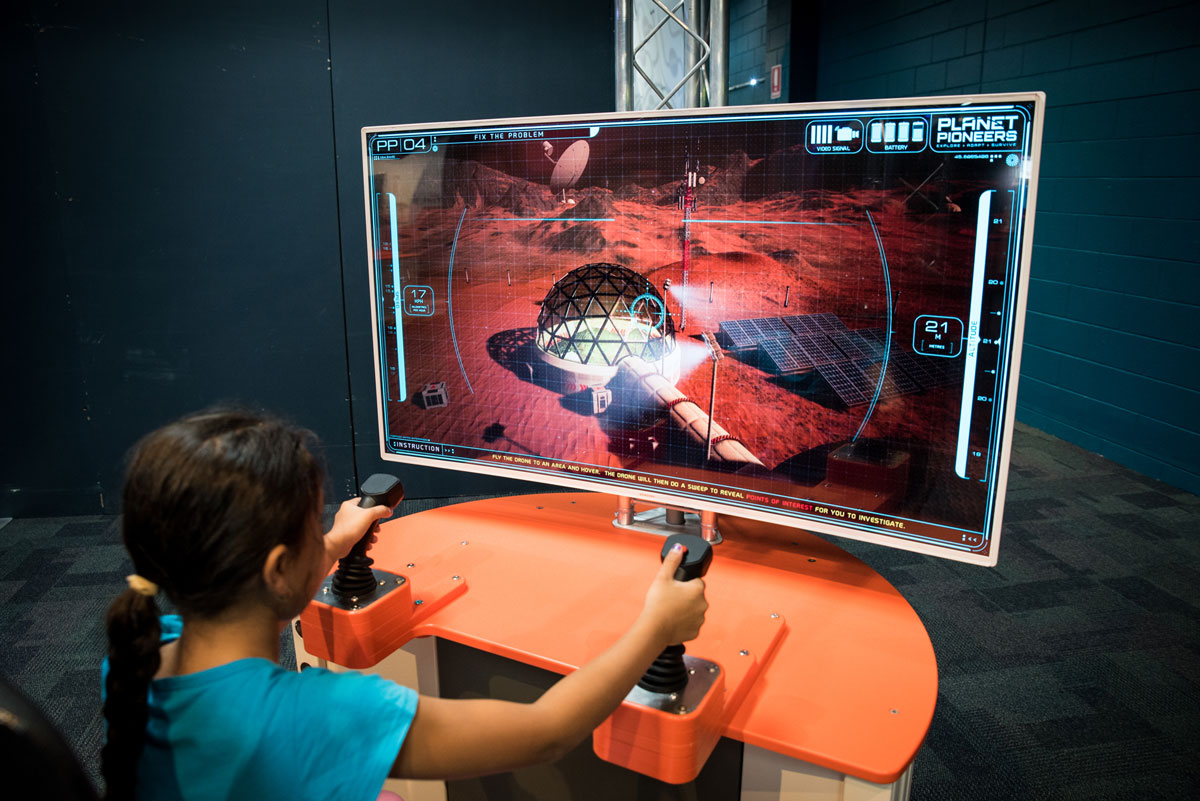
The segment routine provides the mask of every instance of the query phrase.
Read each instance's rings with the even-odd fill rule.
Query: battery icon
[[[912,142],[922,142],[923,140],[925,123],[922,121],[915,121],[912,126]]]
[[[878,143],[882,141],[883,132],[883,124],[880,122],[873,122],[870,126],[870,142]]]
[[[897,138],[898,142],[908,142],[909,138],[909,129],[910,123],[907,121],[902,121],[898,123]]]
[[[896,125],[894,122],[886,122],[884,126],[884,141],[890,143],[895,141]]]

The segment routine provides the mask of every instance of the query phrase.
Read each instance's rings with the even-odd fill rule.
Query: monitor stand
[[[688,534],[700,537],[710,544],[718,544],[723,540],[717,525],[717,516],[715,512],[702,510],[694,511],[672,506],[653,507],[640,512],[636,511],[633,498],[625,496],[618,496],[618,506],[613,521],[614,526],[667,537],[676,534]]]

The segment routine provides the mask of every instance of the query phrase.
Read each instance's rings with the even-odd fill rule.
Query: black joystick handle
[[[365,598],[376,590],[378,583],[372,569],[373,559],[366,555],[371,535],[379,529],[376,521],[362,538],[357,542],[348,555],[340,560],[332,581],[332,590],[341,599]],[[404,499],[404,488],[397,477],[387,474],[373,474],[364,481],[360,488],[361,497],[358,507],[369,508],[382,505],[391,508]]]
[[[676,534],[670,536],[666,541],[660,553],[660,561],[664,561],[667,555],[676,544],[681,544],[686,548],[684,558],[674,574],[674,579],[680,581],[688,581],[705,575],[712,561],[713,553],[710,543],[698,536],[682,534]]]
[[[681,690],[687,685],[688,675],[683,659],[685,648],[683,644],[674,644],[665,648],[639,681],[637,686],[648,691],[658,693],[673,693]],[[705,575],[712,561],[713,554],[711,545],[702,538],[692,535],[679,534],[668,537],[660,555],[663,560],[677,542],[686,548],[684,558],[674,575],[675,580],[688,581]]]

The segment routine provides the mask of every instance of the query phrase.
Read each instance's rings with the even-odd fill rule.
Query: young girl
[[[499,772],[560,757],[582,740],[614,710],[657,655],[668,644],[688,641],[698,634],[707,607],[702,579],[679,583],[672,578],[683,553],[669,553],[650,585],[642,612],[626,633],[603,654],[558,682],[533,704],[427,697],[377,676],[312,669],[296,674],[276,665],[280,631],[305,607],[336,560],[344,556],[376,520],[392,514],[387,508],[360,509],[353,499],[342,504],[329,531],[321,534],[323,469],[310,451],[310,433],[239,411],[218,411],[195,414],[149,434],[134,449],[124,491],[123,538],[137,571],[108,612],[109,657],[105,679],[107,739],[101,755],[108,799],[255,799],[374,801],[386,778],[452,778]],[[161,589],[182,616],[159,616],[154,598]]]

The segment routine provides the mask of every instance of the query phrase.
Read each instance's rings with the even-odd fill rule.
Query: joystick
[[[337,570],[324,579],[314,599],[301,614],[297,631],[302,633],[305,651],[311,656],[346,668],[363,669],[376,665],[411,638],[414,628],[467,590],[467,582],[462,570],[420,570],[415,563],[407,563],[410,573],[402,575],[383,568],[373,569],[374,560],[366,553],[373,535],[380,527],[377,520],[339,563]],[[393,507],[405,497],[399,478],[385,474],[373,474],[361,485],[359,507],[366,508],[380,506]],[[389,556],[386,549],[382,558],[386,567]],[[414,583],[421,589],[414,597]]]
[[[332,592],[343,600],[365,598],[374,593],[379,584],[372,567],[374,560],[366,555],[371,536],[379,529],[376,521],[363,537],[354,546],[348,555],[340,560],[332,581]],[[397,477],[387,474],[373,474],[366,479],[360,487],[361,498],[358,507],[369,508],[382,505],[391,508],[404,499],[404,488]]]
[[[689,674],[684,662],[685,646],[681,644],[674,644],[666,647],[638,682],[638,687],[649,692],[667,694],[679,692],[687,685]],[[683,560],[674,575],[675,580],[688,581],[705,575],[711,563],[713,555],[711,545],[702,538],[693,535],[677,534],[667,538],[659,558],[664,559],[671,549],[678,543],[683,545],[686,550]]]

